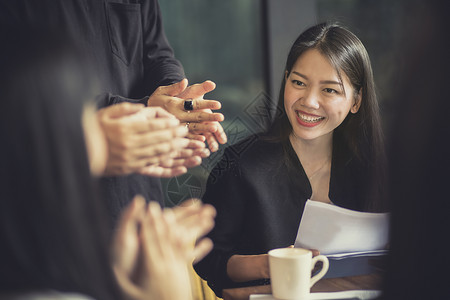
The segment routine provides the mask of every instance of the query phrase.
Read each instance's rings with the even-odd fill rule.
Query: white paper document
[[[368,300],[375,299],[381,295],[381,291],[375,290],[351,290],[349,291],[334,292],[318,293],[311,293],[309,299],[313,300],[332,299],[353,299]],[[255,294],[250,296],[249,300],[277,300],[270,294]]]
[[[384,253],[388,243],[389,223],[389,213],[371,213],[359,212],[339,207],[334,205],[308,200],[306,204],[298,231],[295,243],[295,247],[319,250],[321,254],[338,259],[351,256],[370,255],[378,255]]]

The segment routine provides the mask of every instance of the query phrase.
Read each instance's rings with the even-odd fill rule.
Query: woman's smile
[[[324,117],[312,114],[310,114],[300,110],[296,110],[297,120],[300,125],[307,127],[313,127],[318,125],[326,118]]]

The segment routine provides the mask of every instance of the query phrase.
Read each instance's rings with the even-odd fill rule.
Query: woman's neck
[[[290,139],[291,144],[299,159],[308,178],[311,188],[312,193],[310,197],[311,200],[327,203],[331,203],[329,196],[329,186],[331,175],[332,142],[332,134],[313,140],[304,140],[297,137],[293,134],[291,134]]]
[[[300,138],[296,136],[292,133],[289,138],[290,142],[300,161],[305,169],[313,170],[317,169],[314,167],[319,167],[327,161],[331,161],[332,151],[332,134],[319,138],[312,140],[305,140]]]

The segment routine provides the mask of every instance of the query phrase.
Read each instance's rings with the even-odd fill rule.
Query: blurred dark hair
[[[120,299],[121,294],[116,284],[110,265],[108,247],[108,227],[104,204],[97,196],[96,185],[90,173],[81,120],[83,108],[94,95],[94,80],[81,54],[71,42],[56,33],[45,30],[34,30],[3,26],[0,30],[0,89],[1,93],[0,132],[2,165],[0,169],[0,239],[2,243],[0,250],[0,292],[10,293],[51,289],[66,292],[78,292],[100,299]]]
[[[367,51],[359,39],[351,32],[337,23],[321,23],[306,30],[296,39],[289,52],[285,68],[286,76],[284,72],[279,95],[278,109],[284,113],[274,123],[270,134],[280,141],[286,143],[292,131],[292,127],[286,115],[284,104],[284,96],[286,80],[298,58],[306,51],[310,49],[315,49],[325,56],[336,70],[342,83],[342,72],[347,76],[353,88],[352,94],[356,97],[361,90],[362,94],[362,104],[357,114],[349,113],[341,125],[335,129],[333,136],[333,146],[337,143],[350,151],[352,156],[358,160],[364,170],[363,174],[367,174],[369,178],[367,183],[369,187],[367,188],[369,197],[364,207],[368,210],[384,210],[386,205],[382,204],[383,198],[383,184],[385,161],[385,153],[382,129],[371,64]]]
[[[385,276],[384,299],[450,299],[449,275],[450,263],[446,247],[450,222],[450,206],[448,189],[450,164],[450,125],[448,116],[450,109],[450,98],[447,88],[450,66],[448,31],[450,20],[448,16],[447,2],[430,0],[424,1],[411,0],[402,2],[404,11],[408,13],[402,20],[402,33],[399,37],[399,48],[404,61],[399,84],[394,87],[396,96],[395,119],[390,125],[389,145],[388,149],[390,186],[389,190],[392,206],[390,252],[388,262],[388,269]]]

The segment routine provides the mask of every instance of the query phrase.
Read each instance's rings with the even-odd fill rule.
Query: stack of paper
[[[388,243],[389,221],[389,213],[365,213],[342,208],[334,205],[308,200],[306,204],[297,235],[295,246],[308,249],[318,249],[320,253],[329,257],[337,259],[351,256],[370,255],[378,255],[384,252]]]

